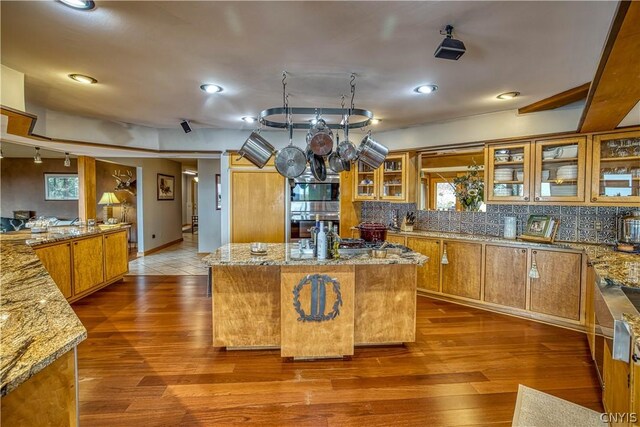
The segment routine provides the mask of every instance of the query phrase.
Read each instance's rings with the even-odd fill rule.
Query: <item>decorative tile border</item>
[[[516,216],[517,231],[518,235],[523,233],[529,214],[546,214],[558,219],[560,223],[556,237],[557,241],[614,244],[616,236],[616,216],[631,211],[632,207],[610,207],[535,205],[487,205],[487,212],[425,211],[417,211],[417,217],[416,228],[422,230],[447,232],[451,231],[481,235],[496,236],[502,236],[505,216]],[[362,202],[362,221],[380,222],[384,224],[390,224],[393,210],[397,208],[400,221],[410,211],[416,212],[416,205],[412,203]]]

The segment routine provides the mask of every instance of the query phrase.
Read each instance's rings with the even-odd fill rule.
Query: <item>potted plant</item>
[[[484,197],[484,180],[479,175],[480,167],[476,164],[475,164],[468,167],[468,172],[464,175],[455,177],[452,182],[448,180],[447,181],[452,187],[456,197],[464,211],[478,211],[483,203]]]

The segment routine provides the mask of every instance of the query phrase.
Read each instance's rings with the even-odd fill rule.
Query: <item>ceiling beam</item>
[[[591,83],[589,82],[584,84],[551,96],[518,109],[518,114],[524,114],[549,110],[561,107],[586,98],[588,94]]]
[[[640,100],[640,1],[621,1],[619,5],[610,30],[597,71],[588,94],[587,101],[578,128],[579,132],[587,132],[606,131],[615,129],[628,113]]]

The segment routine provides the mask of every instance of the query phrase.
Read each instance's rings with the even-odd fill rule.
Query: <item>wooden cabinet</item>
[[[453,295],[479,300],[481,296],[482,262],[482,244],[454,241],[445,241],[442,250],[447,252],[448,263],[442,265],[442,292]]]
[[[522,309],[526,309],[527,261],[527,249],[515,247],[487,245],[485,249],[485,272],[484,301],[511,307]]]
[[[104,241],[105,263],[105,280],[109,281],[128,272],[128,256],[127,233],[126,231],[115,232],[117,233],[104,234]]]
[[[416,158],[414,153],[400,153],[396,154],[389,154],[379,169],[374,170],[367,165],[359,161],[355,165],[353,201],[368,201],[375,200],[397,202],[415,202],[416,175]]]
[[[488,202],[530,202],[531,159],[530,155],[531,145],[529,141],[519,143],[489,145],[485,152],[486,157],[485,162],[486,171],[485,178],[485,197]]]
[[[429,257],[428,261],[422,266],[418,266],[417,271],[417,287],[421,289],[436,292],[440,291],[440,268],[441,264],[440,251],[440,241],[424,238],[408,237],[406,245],[414,251]]]
[[[395,244],[406,245],[405,236],[395,234],[387,233],[386,241],[390,243]]]
[[[533,173],[534,201],[565,202],[585,202],[585,171],[587,147],[586,137],[577,137],[559,139],[536,141],[534,145],[535,152]]]
[[[230,171],[231,195],[231,208],[230,212],[231,232],[231,243],[263,242],[268,243],[282,243],[286,241],[285,230],[285,191],[286,179],[275,170],[265,170],[239,169]]]
[[[40,260],[62,293],[66,298],[70,298],[73,294],[72,283],[72,270],[71,241],[59,244],[36,248],[35,251]]]
[[[586,314],[585,323],[589,346],[592,357],[595,361],[595,326],[596,328],[594,299],[595,297],[595,287],[597,287],[595,269],[590,264],[587,268],[585,295],[585,310]]]
[[[101,285],[104,281],[104,258],[103,235],[81,239],[73,241],[73,273],[74,293],[79,294],[89,290],[94,287]]]
[[[640,203],[640,131],[633,132],[622,132],[603,135],[597,135],[593,137],[593,143],[591,197],[590,201],[597,204],[602,203],[628,205]]]
[[[531,253],[531,263],[536,262],[539,273],[539,278],[531,278],[530,283],[530,310],[536,312],[578,321],[580,317],[581,297],[581,271],[582,255],[577,253],[564,252],[549,250],[533,249]]]
[[[603,402],[606,412],[613,414],[628,414],[630,410],[631,404],[630,376],[630,367],[629,363],[624,362],[613,359],[611,348],[612,344],[609,339],[605,339],[604,347],[603,376],[604,387],[603,394]],[[612,421],[610,425],[614,426],[629,425],[628,422],[618,423]]]

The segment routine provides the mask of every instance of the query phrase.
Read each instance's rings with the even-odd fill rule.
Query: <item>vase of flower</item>
[[[463,211],[479,211],[484,199],[484,182],[479,173],[480,167],[476,164],[468,167],[468,171],[467,174],[454,178],[453,182],[447,181],[452,187],[455,193],[455,195]]]

